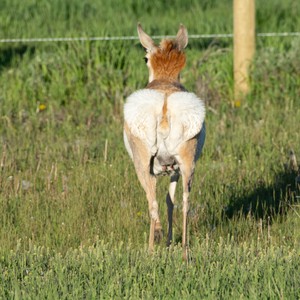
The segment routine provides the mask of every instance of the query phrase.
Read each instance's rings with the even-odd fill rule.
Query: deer
[[[158,203],[156,197],[156,188],[157,178],[162,175],[170,175],[170,183],[166,198],[168,219],[167,248],[171,245],[173,238],[173,232],[172,228],[176,186],[181,175],[182,178],[183,191],[182,200],[183,224],[182,231],[182,239],[183,259],[188,260],[188,243],[187,245],[189,199],[196,162],[200,156],[204,145],[206,133],[205,126],[205,103],[193,93],[187,91],[180,81],[180,74],[186,63],[186,57],[184,51],[188,43],[188,31],[181,23],[175,39],[166,38],[161,40],[160,44],[156,45],[153,40],[143,29],[139,22],[137,28],[139,40],[146,52],[144,59],[149,71],[149,81],[145,88],[136,91],[127,97],[124,106],[124,128],[123,132],[125,148],[133,162],[138,179],[146,194],[150,217],[149,250],[151,254],[154,249],[154,242],[162,240],[163,232],[158,210]]]

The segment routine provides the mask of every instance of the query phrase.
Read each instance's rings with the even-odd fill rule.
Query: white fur
[[[168,111],[171,116],[177,116],[179,123],[183,124],[184,130],[184,139],[188,140],[194,137],[201,129],[205,116],[205,109],[203,101],[197,97],[194,93],[182,92],[178,92],[171,94],[168,98]]]
[[[200,132],[204,121],[205,115],[205,109],[203,101],[197,97],[194,93],[182,92],[177,92],[170,95],[168,99],[168,113],[170,117],[171,128],[170,133],[166,140],[168,151],[171,155],[175,155],[180,144],[192,138]]]
[[[135,92],[128,97],[124,109],[124,117],[133,135],[143,140],[149,148],[153,156],[159,149],[165,148],[170,155],[175,155],[180,145],[184,142],[192,138],[200,132],[205,118],[205,109],[203,101],[197,97],[194,93],[182,92],[176,92],[171,94],[167,100],[167,115],[169,123],[169,133],[166,137],[164,132],[158,129],[161,120],[164,101],[164,93],[148,89],[143,89]]]
[[[156,141],[157,117],[161,112],[164,99],[163,94],[158,92],[154,90],[147,89],[143,89],[135,92],[128,97],[126,103],[124,107],[124,117],[133,135],[141,139],[146,142],[147,146],[151,149],[151,153],[154,155],[157,152]]]

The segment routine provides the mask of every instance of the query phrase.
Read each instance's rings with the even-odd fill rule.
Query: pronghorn
[[[180,83],[180,72],[185,65],[186,59],[183,51],[188,42],[188,36],[186,28],[181,24],[175,40],[163,39],[158,47],[153,41],[143,30],[139,23],[137,27],[140,42],[146,50],[145,61],[149,70],[149,82],[145,89],[138,90],[128,97],[124,106],[124,142],[127,150],[133,161],[138,178],[146,193],[151,221],[149,239],[149,251],[153,250],[155,237],[162,238],[162,227],[160,221],[156,196],[156,178],[160,175],[167,175],[171,177],[166,201],[168,208],[168,228],[167,245],[169,246],[172,240],[172,219],[176,186],[180,175],[182,175],[183,187],[183,232],[182,237],[183,257],[187,259],[188,248],[187,243],[187,217],[189,206],[189,195],[196,161],[201,154],[205,139],[205,110],[204,103],[193,93],[189,93]]]

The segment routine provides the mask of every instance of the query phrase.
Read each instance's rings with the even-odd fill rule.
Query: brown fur
[[[154,78],[159,80],[163,79],[173,81],[179,81],[179,75],[180,71],[184,68],[186,62],[186,58],[184,52],[180,51],[176,42],[171,40],[163,40],[160,45],[156,50],[150,57],[150,63],[154,73]]]
[[[165,94],[163,107],[162,110],[162,119],[160,123],[161,128],[167,129],[169,126],[169,124],[167,114],[167,109],[168,111],[167,104],[167,95]]]
[[[168,80],[164,79],[166,80],[154,80],[147,85],[146,88],[150,89],[154,89],[165,93],[168,95],[172,94],[174,92],[183,91],[187,91],[184,87],[183,85],[176,81],[172,81]]]

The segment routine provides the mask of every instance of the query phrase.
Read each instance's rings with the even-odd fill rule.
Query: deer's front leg
[[[170,246],[173,236],[172,223],[173,225],[173,213],[175,197],[176,186],[179,179],[179,175],[176,174],[171,177],[169,188],[169,191],[166,198],[166,201],[168,209],[168,230],[167,243],[167,247]]]

